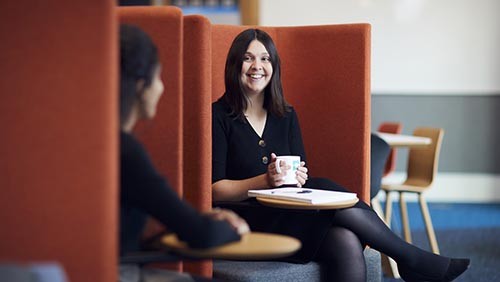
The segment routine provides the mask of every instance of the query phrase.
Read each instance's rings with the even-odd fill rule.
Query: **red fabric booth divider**
[[[335,25],[300,27],[260,27],[271,35],[275,41],[282,60],[282,73],[285,97],[295,108],[299,116],[308,158],[308,167],[315,176],[327,177],[358,193],[359,198],[369,203],[370,191],[369,179],[370,129],[370,25],[366,24]],[[248,27],[223,25],[212,25],[205,17],[198,15],[184,16],[184,58],[183,62],[184,82],[184,174],[192,173],[193,177],[185,177],[184,193],[188,199],[193,195],[201,195],[197,199],[203,207],[209,208],[211,203],[211,102],[219,98],[224,92],[224,67],[228,50],[235,36]],[[188,185],[186,180],[191,181],[192,185]]]
[[[370,107],[370,24],[340,24],[334,25],[285,27],[257,27],[269,33],[275,42],[282,62],[282,78],[285,98],[292,104],[297,112],[301,126],[308,161],[307,165],[312,176],[327,177],[357,193],[359,198],[369,203]],[[223,25],[212,25],[212,65],[212,100],[216,101],[224,92],[224,71],[225,61],[230,45],[237,34],[250,27]],[[185,73],[198,64],[193,62],[192,67],[185,64]]]
[[[183,112],[184,134],[184,193],[185,199],[204,212],[210,210],[212,205],[211,182],[212,147],[207,145],[212,143],[211,126],[211,73],[207,71],[212,57],[206,55],[211,53],[211,25],[207,18],[197,15],[184,16],[184,28],[183,64],[190,67],[183,73],[183,101],[184,107]],[[186,271],[210,277],[212,273],[212,263],[208,261],[200,264],[185,263]]]
[[[118,109],[117,105],[118,79],[118,38],[114,1],[93,0],[85,1],[67,1],[48,0],[44,1],[0,1],[0,37],[3,41],[0,45],[0,126],[2,133],[0,140],[0,262],[27,263],[53,261],[61,264],[72,282],[102,282],[117,281],[118,141]]]

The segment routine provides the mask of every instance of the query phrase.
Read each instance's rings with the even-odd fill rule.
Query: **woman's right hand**
[[[271,161],[269,165],[268,166],[267,173],[267,177],[268,183],[270,187],[278,187],[284,184],[285,177],[286,173],[286,171],[290,169],[291,168],[285,164],[287,163],[281,162],[280,165],[281,173],[278,173],[276,169],[276,159],[277,157],[275,153],[271,153]]]

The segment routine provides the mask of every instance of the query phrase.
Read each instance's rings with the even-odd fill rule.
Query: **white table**
[[[417,147],[430,145],[432,142],[431,138],[409,135],[396,134],[377,132],[373,132],[378,136],[386,142],[392,147]]]

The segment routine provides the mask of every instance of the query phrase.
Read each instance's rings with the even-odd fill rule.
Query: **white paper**
[[[341,202],[356,199],[357,197],[356,193],[344,192],[330,191],[308,188],[305,187],[301,188],[289,187],[284,188],[265,189],[257,190],[248,190],[248,197],[255,197],[270,198],[286,200],[309,203],[310,204],[320,204]]]

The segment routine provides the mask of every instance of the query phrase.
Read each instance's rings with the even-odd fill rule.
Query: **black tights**
[[[324,281],[366,281],[366,268],[363,253],[364,246],[368,245],[373,248],[393,258],[398,264],[402,264],[422,274],[435,277],[440,277],[446,272],[450,259],[423,250],[408,243],[392,232],[371,208],[364,203],[360,202],[354,207],[336,211],[334,218],[334,225],[327,234],[319,250],[316,258],[324,267]]]
[[[318,261],[322,264],[321,269],[321,281],[350,281],[354,282],[359,281],[366,281],[366,266],[363,251],[363,247],[357,236],[353,232],[346,228],[333,226],[329,231],[325,237],[316,257]]]

